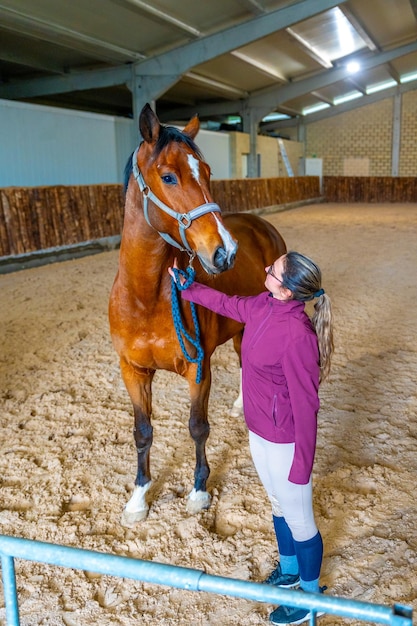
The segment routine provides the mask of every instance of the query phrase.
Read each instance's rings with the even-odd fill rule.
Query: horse
[[[118,268],[109,299],[109,320],[112,343],[119,356],[121,375],[132,403],[134,416],[134,436],[137,452],[137,473],[133,492],[122,513],[121,525],[131,527],[148,516],[149,508],[146,495],[151,484],[150,453],[153,438],[152,415],[152,383],[156,370],[162,369],[177,373],[188,382],[190,401],[189,433],[194,441],[196,458],[193,488],[187,499],[186,510],[191,514],[209,508],[211,498],[206,486],[210,471],[206,455],[206,442],[209,435],[208,402],[211,383],[210,358],[216,347],[231,339],[239,358],[243,325],[196,306],[201,347],[205,356],[198,365],[195,358],[198,347],[188,338],[184,338],[184,345],[191,356],[184,354],[173,322],[171,282],[168,269],[177,258],[178,267],[184,271],[193,268],[196,280],[212,286],[228,294],[253,295],[264,290],[265,268],[286,251],[285,242],[276,229],[261,217],[249,213],[223,214],[210,194],[210,169],[194,141],[200,126],[198,116],[194,116],[181,131],[175,127],[162,125],[150,106],[146,104],[139,115],[139,129],[143,139],[126,166],[125,205]],[[192,332],[193,314],[191,304],[179,299],[184,328]],[[199,381],[197,375],[199,365],[201,374]]]

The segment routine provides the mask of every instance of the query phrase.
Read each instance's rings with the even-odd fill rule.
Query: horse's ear
[[[199,130],[200,126],[200,122],[198,116],[199,115],[195,115],[188,123],[183,130],[183,133],[190,137],[191,139],[195,138]]]
[[[159,136],[161,125],[158,118],[148,103],[143,107],[139,117],[139,128],[142,136],[145,142],[150,143],[155,143]]]

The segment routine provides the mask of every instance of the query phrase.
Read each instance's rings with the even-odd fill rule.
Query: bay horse
[[[230,294],[248,295],[260,293],[264,288],[265,268],[287,250],[283,239],[273,226],[261,218],[251,214],[223,214],[210,195],[210,169],[194,141],[200,126],[197,116],[193,117],[182,131],[174,127],[162,125],[148,103],[142,110],[139,119],[139,127],[143,140],[129,161],[126,170],[127,182],[124,219],[119,256],[119,266],[110,295],[109,308],[110,331],[114,347],[120,358],[121,375],[133,405],[134,421],[134,436],[137,452],[137,473],[133,493],[123,511],[121,523],[128,528],[147,517],[149,507],[145,496],[151,484],[150,453],[153,437],[152,416],[152,381],[156,370],[162,369],[177,373],[188,381],[191,405],[188,430],[195,444],[196,458],[193,488],[187,499],[187,512],[194,513],[209,507],[211,498],[205,487],[210,471],[206,456],[206,442],[209,434],[208,403],[211,382],[210,359],[216,347],[232,338],[239,357],[243,328],[241,324],[213,313],[202,307],[197,307],[198,321],[204,358],[201,367],[201,380],[197,382],[197,364],[186,359],[175,330],[171,307],[171,279],[167,271],[177,257],[178,267],[184,270],[195,262],[195,279]],[[193,318],[189,302],[179,302],[185,328],[192,329]],[[192,356],[197,352],[193,343],[185,339],[186,348]]]

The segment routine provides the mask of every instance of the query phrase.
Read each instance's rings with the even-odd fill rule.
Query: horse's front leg
[[[206,442],[208,438],[210,429],[208,421],[208,404],[211,382],[211,374],[209,366],[204,373],[201,383],[195,384],[195,376],[189,382],[191,402],[190,418],[189,423],[189,430],[195,444],[196,454],[196,463],[194,475],[194,487],[188,496],[187,507],[187,511],[193,514],[205,509],[209,508],[211,499],[210,495],[205,488],[210,471],[206,455]]]
[[[151,424],[152,404],[152,382],[155,371],[147,369],[138,369],[123,361],[121,367],[122,376],[133,405],[134,415],[134,436],[137,453],[137,472],[134,490],[122,513],[121,524],[126,527],[133,527],[135,523],[146,519],[150,507],[146,501],[146,494],[151,484],[150,461],[150,450],[153,439],[153,428]]]

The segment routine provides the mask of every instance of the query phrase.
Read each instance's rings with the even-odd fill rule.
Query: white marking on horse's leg
[[[211,501],[211,497],[209,493],[204,491],[196,491],[193,487],[193,489],[188,496],[187,502],[186,509],[188,513],[193,514],[200,512],[202,510],[209,508]]]
[[[228,258],[236,252],[237,244],[233,239],[229,231],[225,227],[214,213],[214,216],[217,222],[217,226],[219,234],[223,242],[224,247]]]
[[[138,522],[146,519],[149,510],[149,506],[146,501],[146,493],[151,485],[151,481],[143,486],[135,486],[133,493],[126,505],[122,513],[121,520],[121,524],[126,527],[131,528]]]
[[[233,404],[230,414],[233,417],[237,417],[242,415],[243,413],[243,404],[242,383],[242,370],[240,367],[240,381],[239,394],[237,398]]]

